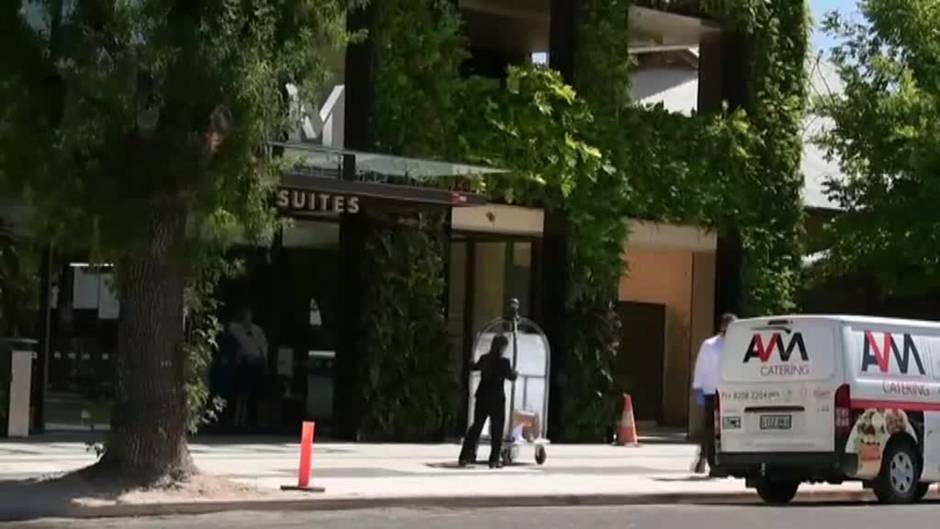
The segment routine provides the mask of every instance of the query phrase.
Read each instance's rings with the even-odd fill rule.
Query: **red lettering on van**
[[[883,392],[887,394],[895,394],[905,396],[917,396],[930,397],[930,388],[924,384],[907,382],[889,381],[882,381]]]

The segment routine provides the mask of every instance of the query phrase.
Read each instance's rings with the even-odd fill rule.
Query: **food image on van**
[[[916,439],[917,435],[906,414],[903,410],[893,409],[870,409],[863,412],[856,423],[847,445],[850,451],[855,453],[858,458],[858,465],[854,476],[864,478],[873,478],[880,472],[882,464],[882,454],[891,436],[903,432],[907,433]]]
[[[885,425],[888,435],[891,435],[907,431],[913,435],[916,435],[908,420],[907,415],[904,411],[895,409],[890,409],[885,411]]]
[[[868,410],[860,419],[855,429],[855,439],[853,443],[850,439],[850,445],[855,447],[858,458],[858,474],[864,476],[874,476],[881,467],[881,449],[887,435],[885,430],[884,419],[878,410]]]

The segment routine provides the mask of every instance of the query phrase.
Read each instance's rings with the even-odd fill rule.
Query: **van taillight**
[[[851,405],[851,398],[850,387],[847,385],[841,385],[835,393],[835,428],[837,434],[847,436],[851,431],[853,425]]]

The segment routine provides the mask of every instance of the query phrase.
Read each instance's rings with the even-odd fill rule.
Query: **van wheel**
[[[758,483],[756,487],[757,493],[766,503],[774,505],[781,505],[788,504],[795,496],[800,484],[798,481],[783,480],[776,480],[769,478],[763,478]]]
[[[880,502],[890,504],[905,504],[912,503],[923,497],[919,481],[921,474],[921,467],[920,458],[915,445],[908,439],[899,439],[889,443],[883,455],[882,467],[874,483],[873,489]]]

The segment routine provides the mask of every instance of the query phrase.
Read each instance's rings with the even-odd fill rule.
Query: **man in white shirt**
[[[701,439],[699,456],[694,466],[695,473],[704,473],[706,464],[713,465],[714,459],[714,426],[715,396],[720,375],[722,357],[725,341],[725,334],[728,327],[736,318],[735,314],[726,313],[721,316],[718,334],[705,340],[702,344],[696,361],[693,382],[693,392],[696,398],[696,402],[704,409],[704,432]]]
[[[248,364],[254,367],[266,365],[268,350],[268,343],[263,329],[253,322],[252,311],[248,308],[242,308],[239,319],[230,324],[228,330],[236,345],[235,354],[236,364]]]
[[[236,369],[237,395],[235,406],[234,422],[236,427],[243,428],[254,425],[261,417],[260,409],[264,394],[264,388],[267,366],[268,344],[264,331],[253,321],[251,309],[243,306],[239,314],[239,318],[228,326],[227,332],[234,348],[234,357]]]

